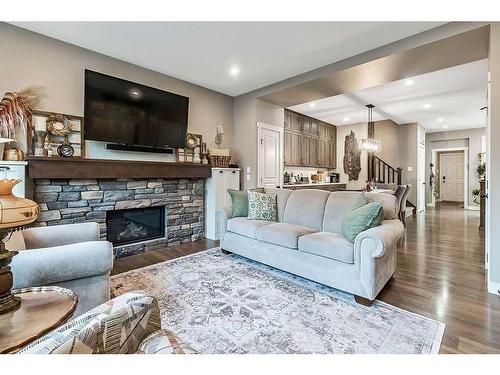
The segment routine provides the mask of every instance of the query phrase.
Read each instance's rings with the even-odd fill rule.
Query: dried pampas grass
[[[0,103],[0,137],[14,139],[18,130],[26,131],[27,124],[31,117],[33,108],[37,106],[41,98],[41,88],[36,88],[32,87],[18,92],[7,92]]]

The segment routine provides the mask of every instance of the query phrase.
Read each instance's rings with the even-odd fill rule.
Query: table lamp
[[[9,265],[13,257],[18,254],[18,251],[10,251],[5,249],[5,244],[10,238],[13,231],[22,229],[37,219],[39,212],[39,206],[34,202],[24,198],[17,197],[12,194],[12,188],[22,180],[8,179],[4,179],[0,181],[0,314],[15,310],[19,307],[21,302],[20,298],[13,295],[11,291],[13,284],[13,276]]]

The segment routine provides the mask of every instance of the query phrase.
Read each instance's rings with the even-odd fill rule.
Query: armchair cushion
[[[160,318],[160,313],[157,300],[152,296],[140,291],[135,291],[124,294],[97,307],[83,315],[69,322],[30,344],[17,353],[22,354],[116,354],[135,353],[143,339],[152,333],[160,329],[161,325]]]
[[[40,286],[70,280],[110,273],[113,263],[113,249],[111,243],[104,241],[90,241],[73,244],[46,248],[26,250],[21,252],[12,259],[11,268],[14,275],[14,287],[18,288],[32,286]]]

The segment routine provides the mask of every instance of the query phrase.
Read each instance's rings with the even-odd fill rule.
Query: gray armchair
[[[18,250],[19,254],[14,257],[11,264],[11,268],[14,276],[14,288],[50,285],[56,285],[73,290],[78,296],[79,301],[74,316],[78,316],[110,299],[109,277],[113,264],[113,248],[111,242],[99,240],[99,225],[95,222],[75,224],[32,228],[19,232],[15,232],[6,246],[9,250]]]

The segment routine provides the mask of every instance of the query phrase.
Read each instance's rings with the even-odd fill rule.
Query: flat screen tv
[[[85,95],[84,116],[85,122],[84,133],[85,139],[126,145],[145,146],[155,148],[181,148],[186,147],[186,136],[188,117],[189,98],[132,82],[88,70],[85,70]]]

